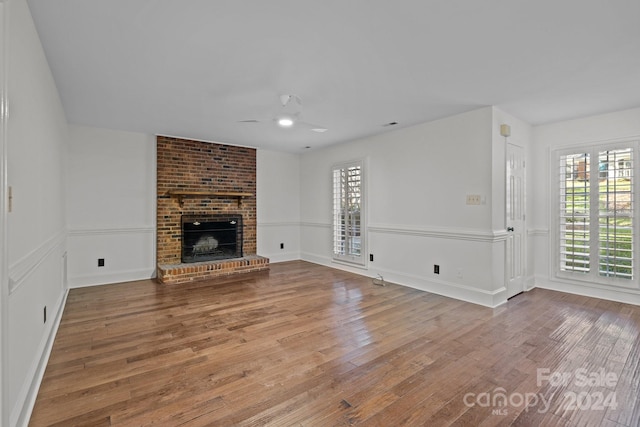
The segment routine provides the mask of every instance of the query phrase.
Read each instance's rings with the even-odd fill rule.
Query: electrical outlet
[[[47,308],[48,307],[44,306],[43,313],[43,319],[44,319],[43,323],[46,323],[47,319]]]
[[[370,257],[370,262],[373,262],[374,260],[374,255],[372,254],[370,254],[369,259]]]
[[[482,199],[481,195],[474,195],[470,194],[466,196],[466,204],[469,205],[481,205],[482,203]]]
[[[280,243],[280,249],[284,249],[284,243]]]
[[[440,274],[440,269],[439,265],[435,264],[434,265],[434,274]]]
[[[99,258],[98,261],[98,267],[104,267],[105,265],[105,259],[103,258]]]

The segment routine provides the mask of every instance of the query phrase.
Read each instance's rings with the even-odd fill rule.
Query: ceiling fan
[[[243,120],[237,121],[240,123],[260,123],[269,121],[274,122],[279,126],[283,128],[290,128],[295,126],[299,126],[307,128],[315,132],[320,133],[327,132],[327,128],[306,122],[300,119],[302,111],[302,101],[300,97],[294,94],[284,94],[280,96],[280,103],[283,105],[281,110],[274,118],[267,120],[259,120],[255,119]]]

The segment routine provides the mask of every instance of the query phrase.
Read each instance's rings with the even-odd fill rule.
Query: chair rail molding
[[[156,227],[154,226],[134,226],[132,227],[100,227],[90,228],[86,227],[78,228],[70,228],[68,232],[68,236],[80,236],[103,235],[126,234],[138,234],[155,233]]]
[[[323,228],[325,228],[330,229],[333,225],[329,223],[311,222],[302,222],[299,224],[303,227]]]
[[[64,244],[67,234],[66,229],[62,229],[28,254],[9,267],[9,272],[8,276],[9,284],[9,295],[16,291],[28,276],[35,271],[54,250]]]
[[[422,227],[379,224],[374,224],[368,226],[368,231],[374,233],[394,234],[409,235],[419,237],[428,237],[457,240],[476,241],[490,243],[505,241],[507,237],[507,230],[495,230],[489,231],[473,229],[457,228]]]

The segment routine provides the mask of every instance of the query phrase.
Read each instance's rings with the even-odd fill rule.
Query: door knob
[[[513,232],[514,230],[514,228],[512,227],[507,227],[507,231],[509,232]]]

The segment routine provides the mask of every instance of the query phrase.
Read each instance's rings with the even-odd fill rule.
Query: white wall
[[[257,254],[270,258],[270,262],[279,262],[300,259],[300,208],[299,155],[263,150],[257,150]],[[284,249],[280,248],[280,243],[284,244]]]
[[[531,163],[534,170],[532,175],[536,177],[532,190],[532,197],[535,201],[531,225],[535,266],[535,278],[536,286],[625,302],[640,304],[640,290],[626,289],[586,282],[562,281],[555,279],[550,257],[553,252],[553,241],[550,237],[551,219],[550,204],[551,190],[549,165],[551,160],[551,151],[559,147],[595,142],[603,142],[629,138],[640,141],[640,108],[535,127]]]
[[[347,268],[365,275],[374,276],[379,273],[390,281],[490,306],[497,305],[505,300],[504,273],[504,194],[492,194],[504,187],[504,151],[494,159],[494,108],[488,107],[470,112],[301,155],[300,175],[301,189],[301,250],[303,259],[340,268],[346,268],[331,261],[331,166],[336,163],[362,158],[366,159],[366,183],[368,227],[368,253],[374,254],[374,261],[362,269]],[[481,194],[487,202],[479,206],[466,205],[467,194]],[[494,219],[495,210],[501,210],[499,224]],[[439,264],[441,273],[433,274],[433,264]],[[497,178],[502,184],[494,183]]]
[[[10,417],[9,425],[21,424],[26,421],[34,400],[66,294],[65,275],[65,258],[66,246],[64,177],[66,145],[68,137],[66,120],[56,88],[25,0],[12,0],[5,4],[8,15],[8,92],[9,114],[7,134],[7,183],[13,190],[12,211],[7,214],[8,230],[7,238],[9,295],[8,300],[8,323],[3,325],[2,338],[6,347],[7,362],[3,380],[8,381],[6,402]],[[46,324],[43,319],[43,310],[46,305],[48,314]]]
[[[70,288],[143,279],[153,277],[155,272],[155,208],[156,204],[155,137],[151,135],[78,126],[70,126],[67,178],[68,272]],[[105,266],[98,267],[97,258],[105,258]]]

